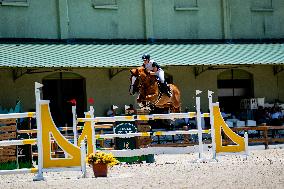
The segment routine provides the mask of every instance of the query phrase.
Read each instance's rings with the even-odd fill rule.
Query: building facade
[[[194,111],[194,105],[195,90],[202,90],[202,110],[207,112],[208,106],[206,91],[210,90],[214,91],[214,101],[218,100],[229,112],[239,107],[240,98],[259,98],[264,97],[267,103],[284,102],[284,75],[283,71],[284,55],[284,0],[80,0],[0,0],[0,83],[5,89],[0,91],[0,104],[4,107],[13,107],[17,100],[21,100],[24,112],[35,108],[34,82],[44,83],[43,94],[44,99],[51,99],[51,107],[58,122],[63,124],[68,122],[71,110],[69,101],[74,97],[77,101],[79,116],[86,110],[89,104],[87,99],[94,98],[95,114],[101,117],[112,104],[119,105],[118,113],[123,113],[124,105],[135,104],[136,96],[128,95],[129,81],[129,68],[142,65],[141,55],[147,52],[164,67],[168,77],[181,89],[182,109],[188,107]],[[208,43],[217,43],[222,47],[217,47]],[[276,43],[277,48],[271,47],[271,43]],[[260,47],[256,46],[255,42],[262,43]],[[244,43],[240,46],[233,46],[240,42]],[[200,46],[192,43],[203,43]],[[63,45],[58,49],[56,45]],[[93,50],[90,46],[97,46]],[[154,44],[160,45],[157,49]],[[68,55],[65,60],[63,55]],[[118,45],[114,49],[114,43]]]
[[[83,0],[79,1],[75,0],[0,0],[0,38],[24,38],[57,39],[192,39],[275,39],[284,38],[284,26],[283,22],[284,14],[284,2],[281,0]]]

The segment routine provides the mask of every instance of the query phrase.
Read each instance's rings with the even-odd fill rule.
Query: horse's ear
[[[132,75],[136,74],[135,73],[135,69],[130,69],[131,76]]]
[[[138,69],[134,68],[136,69],[131,69],[130,71],[132,75],[137,76],[139,75]]]

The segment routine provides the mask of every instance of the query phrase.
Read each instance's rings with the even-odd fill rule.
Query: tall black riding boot
[[[167,83],[161,83],[161,92],[166,94],[169,98],[173,95],[172,94],[169,87],[168,87]]]

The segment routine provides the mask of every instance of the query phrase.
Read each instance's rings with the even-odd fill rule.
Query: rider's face
[[[149,64],[149,60],[145,59],[143,59],[143,63],[145,66],[148,62]]]

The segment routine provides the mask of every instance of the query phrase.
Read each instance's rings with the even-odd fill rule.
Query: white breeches
[[[164,71],[162,70],[160,70],[156,72],[156,74],[158,77],[161,83],[164,83],[165,81],[164,75]]]

